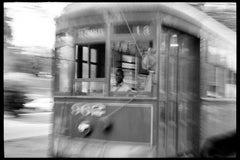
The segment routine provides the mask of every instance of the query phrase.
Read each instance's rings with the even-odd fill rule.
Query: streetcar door
[[[165,45],[165,51],[163,51],[164,55],[160,57],[165,58],[164,62],[166,66],[165,71],[166,75],[161,73],[162,70],[160,68],[160,76],[165,75],[165,82],[166,86],[165,90],[166,96],[165,111],[165,122],[166,126],[165,131],[165,150],[166,156],[172,156],[186,152],[191,151],[196,149],[198,136],[198,121],[199,111],[198,112],[199,87],[199,39],[185,33],[174,30],[169,28],[163,27],[163,33],[162,38],[163,42],[162,45]],[[161,91],[161,82],[160,84],[160,93]],[[163,80],[162,76],[159,80]]]

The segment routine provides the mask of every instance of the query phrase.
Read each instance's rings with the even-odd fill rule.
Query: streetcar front
[[[120,13],[117,15],[102,13],[94,14],[90,16],[82,14],[76,15],[71,15],[72,19],[66,16],[60,17],[57,21],[57,30],[55,50],[54,67],[55,78],[54,82],[54,102],[53,133],[51,137],[51,153],[53,156],[68,157],[139,157],[137,156],[151,157],[156,154],[156,133],[153,126],[156,125],[156,118],[157,94],[157,73],[154,68],[157,60],[153,58],[153,63],[144,62],[145,55],[150,54],[156,58],[156,35],[155,37],[156,29],[152,21],[146,21],[144,17],[130,22],[124,19],[120,22],[112,22],[116,17],[110,16],[121,16],[122,19],[127,17]],[[121,71],[121,76],[117,79],[117,72]]]

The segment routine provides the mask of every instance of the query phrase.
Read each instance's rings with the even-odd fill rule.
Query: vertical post
[[[74,49],[75,53],[74,54],[74,63],[73,76],[72,87],[73,91],[72,95],[75,96],[75,79],[77,78],[77,74],[78,70],[76,64],[76,59],[78,59],[78,46],[75,42],[75,44],[74,47],[75,45]]]
[[[204,37],[200,39],[200,61],[199,59],[200,63],[200,95],[201,97],[205,97],[206,96],[207,90],[208,85],[207,84],[208,80],[209,76],[208,78],[208,72],[207,68],[208,66],[207,62],[208,54],[208,49],[207,47],[208,43],[207,41]]]
[[[206,97],[207,95],[208,85],[208,81],[209,77],[208,76],[208,72],[209,64],[207,63],[208,59],[208,42],[206,38],[205,39],[205,34],[202,35],[204,36],[200,38],[200,44],[198,60],[197,60],[199,64],[199,72],[196,74],[198,74],[199,84],[198,90],[199,90],[199,100],[196,102],[198,105],[194,107],[197,107],[197,110],[195,109],[192,111],[199,112],[195,114],[199,116],[198,120],[193,127],[193,133],[192,131],[193,137],[193,145],[200,145],[202,140],[201,138],[204,131],[202,130],[204,129],[201,125],[202,118],[201,111],[202,103],[203,103],[200,99],[202,97]],[[199,152],[200,148],[200,146],[194,146],[194,150],[198,152]],[[198,138],[199,139],[197,143],[195,139],[196,138]],[[196,133],[198,134],[197,137],[193,134]],[[195,132],[194,133],[196,127],[197,131]],[[193,116],[193,120],[195,120],[194,118]]]
[[[110,76],[111,68],[110,64],[111,56],[111,50],[110,46],[111,48],[110,40],[111,30],[111,26],[110,17],[108,12],[105,12],[104,15],[105,25],[106,37],[106,41],[105,39],[106,44],[105,47],[106,45],[105,52],[106,50],[105,63],[106,61],[105,66],[105,85],[106,83],[105,88],[105,96],[109,96],[110,94]]]
[[[74,90],[75,81],[76,67],[75,68],[76,64],[75,66],[76,61],[76,57],[77,49],[76,51],[77,45],[75,43],[75,39],[73,35],[74,40],[73,41],[73,45],[72,43],[73,47],[73,51],[72,55],[73,53],[72,66],[72,73],[71,77],[72,76],[71,81],[72,85],[71,83],[72,88],[71,86],[72,89],[71,90],[71,96],[74,96],[75,88]]]
[[[52,95],[54,98],[56,91],[56,63],[57,65],[56,60],[56,48],[54,48],[52,60],[52,68],[51,66],[52,72],[52,76],[53,76],[51,85],[52,87]]]
[[[202,103],[200,99],[201,96],[205,96],[206,94],[206,88],[205,88],[207,84],[206,77],[207,79],[206,75],[207,69],[202,67],[206,66],[206,50],[207,44],[206,46],[206,41],[202,39],[196,39],[196,43],[194,45],[196,46],[194,46],[197,57],[197,61],[195,61],[196,65],[194,66],[196,67],[195,72],[197,72],[196,77],[195,85],[198,87],[195,92],[193,101],[194,103],[192,113],[193,116],[192,121],[195,123],[191,126],[192,128],[192,141],[193,149],[193,153],[197,158],[199,155],[200,149],[201,133],[202,135],[201,126],[201,109]]]
[[[180,67],[179,62],[180,58],[179,53],[181,49],[180,46],[181,48],[180,43],[180,34],[178,34],[177,39],[178,46],[177,51],[177,55],[176,60],[177,60],[176,64],[177,62],[176,67],[177,67],[176,70],[177,74],[176,75],[176,123],[175,121],[176,125],[176,147],[175,145],[176,154],[178,154],[179,138],[178,140],[179,136],[178,138],[179,132],[179,107],[180,103],[179,100],[180,100],[179,96],[180,92],[179,93],[180,87],[180,81],[179,77]]]
[[[201,82],[200,84],[201,73],[202,69],[201,71],[201,57],[200,59],[201,55],[200,48],[201,42],[199,38],[197,41],[196,47],[198,52],[196,53],[198,54],[197,59],[198,59],[196,63],[197,63],[197,83],[198,87],[197,96],[197,109],[196,113],[197,111],[197,115],[196,122],[197,126],[196,135],[197,133],[196,140],[196,146],[197,156],[199,156],[200,148],[201,132],[201,105],[202,107],[200,98],[201,94],[200,87]]]
[[[138,82],[137,76],[138,78],[137,74],[139,70],[138,69],[138,65],[137,67],[138,63],[138,58],[136,54],[135,56],[135,77],[134,77],[136,82],[137,80]],[[137,88],[138,84],[139,83],[135,84],[134,83],[134,88]]]
[[[156,114],[157,112],[156,117],[157,123],[156,121],[157,129],[156,133],[157,135],[156,134],[157,141],[156,148],[157,152],[156,156],[159,157],[161,152],[159,150],[159,122],[160,124],[159,119],[160,114],[159,110],[160,112],[159,103],[160,105],[159,101],[160,97],[158,96],[160,95],[159,90],[160,82],[159,84],[160,76],[159,78],[160,66],[160,51],[161,35],[161,19],[160,15],[161,17],[159,10],[156,15],[156,50],[157,60],[156,67],[157,71],[156,69],[157,83],[157,99]]]
[[[167,48],[166,57],[166,61],[165,66],[166,64],[166,70],[165,68],[166,72],[166,99],[165,114],[165,118],[166,116],[165,121],[166,127],[165,136],[166,134],[165,141],[165,155],[168,156],[168,139],[169,135],[168,137],[169,127],[168,123],[169,121],[169,110],[170,112],[169,105],[170,107],[169,102],[169,95],[170,97],[169,92],[169,59],[170,59],[169,55],[169,51],[170,43],[169,45],[170,39],[169,32],[167,35],[167,43],[166,41]]]

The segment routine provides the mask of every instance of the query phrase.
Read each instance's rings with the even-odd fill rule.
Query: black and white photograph
[[[236,117],[236,72],[237,53],[236,38],[236,2],[62,2],[4,2],[4,50],[3,61],[4,115],[3,122],[4,158],[233,158],[237,158]]]

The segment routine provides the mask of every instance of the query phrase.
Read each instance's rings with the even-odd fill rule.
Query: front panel
[[[141,154],[137,148],[145,148],[145,150],[149,150],[145,155],[145,156],[156,150],[153,148],[156,144],[154,141],[155,132],[154,127],[156,121],[155,108],[156,104],[155,101],[151,101],[147,100],[140,104],[137,99],[130,103],[126,100],[113,99],[111,100],[102,100],[93,98],[87,99],[89,100],[76,98],[75,99],[69,98],[58,98],[54,108],[54,123],[53,138],[52,140],[54,145],[52,150],[54,154],[64,156],[69,155],[82,154],[79,150],[75,151],[72,149],[67,149],[71,141],[75,139],[78,142],[74,142],[80,149],[84,145],[89,145],[95,143],[93,150],[96,152],[106,145],[114,147],[119,147],[122,145],[123,148],[130,147],[135,148],[135,151],[131,151],[131,154],[137,155]],[[91,131],[86,134],[80,130],[80,124],[86,121],[90,122],[91,127]],[[125,151],[124,157],[130,155],[129,151]],[[106,129],[105,124],[110,124]],[[109,150],[107,154],[113,154]],[[106,118],[109,123],[105,123]],[[62,142],[66,140],[66,144]],[[91,156],[91,154],[86,156]]]

